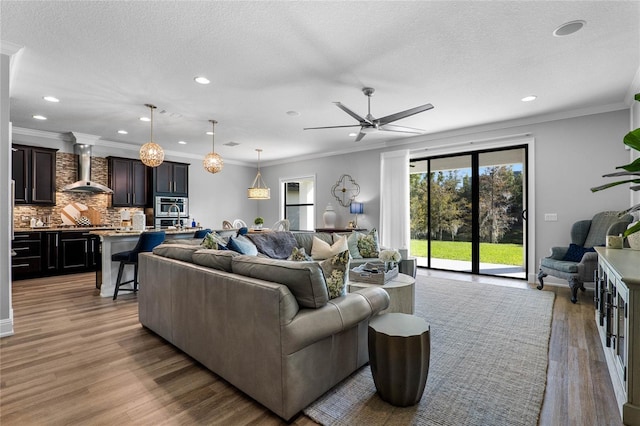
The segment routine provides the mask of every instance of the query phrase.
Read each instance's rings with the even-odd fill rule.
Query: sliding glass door
[[[526,278],[526,172],[526,147],[478,152],[416,160],[411,162],[411,254],[418,258],[418,265],[437,269]]]

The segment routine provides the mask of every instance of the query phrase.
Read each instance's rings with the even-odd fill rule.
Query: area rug
[[[552,292],[512,288],[493,285],[418,276],[416,286],[416,314],[427,321],[431,328],[431,351],[429,372],[425,391],[420,402],[416,406],[402,408],[393,406],[383,401],[377,396],[369,365],[362,368],[306,408],[303,413],[323,425],[452,425],[533,426],[537,424],[545,389],[549,342],[554,296]]]

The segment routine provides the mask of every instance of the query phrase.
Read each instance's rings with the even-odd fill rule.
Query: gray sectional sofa
[[[329,300],[322,270],[317,262],[296,262],[243,255],[228,251],[202,249],[197,245],[163,244],[150,253],[142,253],[139,258],[139,319],[143,325],[177,347],[285,420],[289,420],[314,400],[368,362],[367,329],[369,319],[388,307],[390,297],[380,288],[370,288]]]

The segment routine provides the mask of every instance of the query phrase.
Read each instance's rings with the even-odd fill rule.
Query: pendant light
[[[270,199],[270,188],[267,187],[263,180],[261,176],[260,167],[260,154],[262,151],[262,149],[255,149],[258,153],[258,166],[256,178],[254,180],[252,186],[248,189],[247,194],[249,199],[261,200]]]
[[[164,157],[164,152],[161,146],[153,142],[153,110],[157,107],[150,104],[145,104],[146,107],[150,108],[151,115],[150,116],[151,126],[150,137],[150,141],[144,144],[140,149],[139,155],[142,163],[150,167],[156,167],[163,163]]]
[[[212,124],[212,151],[205,156],[203,163],[205,170],[213,174],[220,172],[223,168],[224,164],[223,160],[221,156],[215,152],[214,137],[215,139],[215,125],[218,122],[214,120],[209,120]]]

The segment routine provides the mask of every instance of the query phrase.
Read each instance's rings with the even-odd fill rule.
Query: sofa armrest
[[[294,353],[315,342],[353,327],[360,322],[368,319],[388,307],[389,303],[389,297],[386,291],[377,287],[363,289],[331,300],[328,304],[320,308],[314,309],[301,309],[293,320],[288,324],[282,327],[282,337],[283,355],[288,355]]]
[[[598,257],[597,253],[595,252],[588,252],[584,253],[580,263],[585,264],[590,263],[594,264],[597,263]]]

